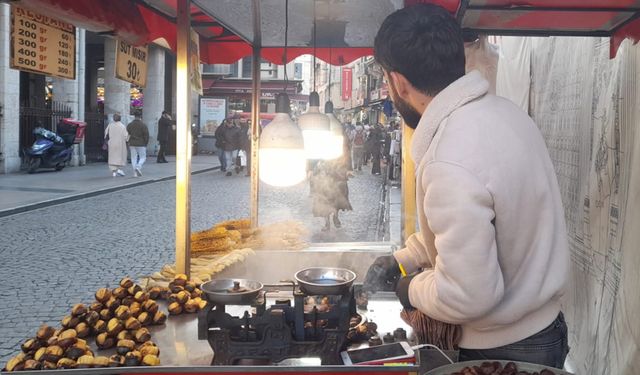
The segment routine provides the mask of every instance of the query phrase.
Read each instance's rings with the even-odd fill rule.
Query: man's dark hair
[[[434,96],[456,80],[465,74],[465,60],[464,47],[461,28],[451,14],[442,7],[430,4],[419,4],[398,10],[387,17],[381,26],[375,38],[374,45],[374,53],[376,61],[389,73],[397,72],[405,76],[410,83],[417,89],[430,96]]]

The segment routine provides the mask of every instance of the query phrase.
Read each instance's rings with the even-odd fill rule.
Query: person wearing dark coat
[[[226,176],[231,176],[233,173],[229,170],[236,162],[237,155],[241,145],[241,132],[240,127],[235,124],[233,120],[227,119],[224,126],[220,126],[220,133],[216,132],[216,138],[220,137],[220,145],[224,153]],[[236,168],[236,173],[239,173],[239,169]]]
[[[147,126],[142,122],[141,113],[139,112],[135,114],[135,119],[127,125],[127,131],[129,134],[129,140],[128,142],[130,151],[132,168],[135,177],[141,177],[142,175],[141,169],[145,162],[146,158],[146,148],[149,141],[149,134]]]
[[[383,135],[380,126],[374,126],[371,130],[369,137],[367,141],[370,147],[370,152],[372,156],[372,169],[371,173],[378,176],[381,172],[381,163],[380,165],[381,157],[381,143]]]
[[[163,111],[161,117],[158,122],[158,126],[157,139],[160,145],[157,157],[157,163],[166,163],[168,162],[165,157],[165,153],[168,146],[170,129],[172,128],[173,122],[170,115],[167,111]]]

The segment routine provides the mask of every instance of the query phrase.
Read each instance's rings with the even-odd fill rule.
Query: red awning
[[[474,34],[538,36],[595,36],[612,38],[611,51],[612,57],[624,38],[640,40],[640,0],[405,0],[406,6],[418,3],[435,3],[441,5],[456,15],[465,31]],[[372,54],[373,39],[380,24],[386,16],[397,9],[398,3],[391,0],[348,0],[338,3],[327,0],[298,0],[289,2],[289,36],[287,62],[302,54],[312,54],[335,65],[343,65],[363,56]],[[172,50],[176,49],[176,0],[20,0],[19,4],[93,31],[110,33],[131,43],[138,45],[163,39]],[[204,63],[231,63],[252,53],[253,33],[253,1],[223,1],[193,0],[192,13],[193,27],[200,35],[201,57]],[[261,0],[261,23],[262,57],[276,64],[283,64],[285,1]]]

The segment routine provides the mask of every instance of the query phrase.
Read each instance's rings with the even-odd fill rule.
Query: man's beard
[[[422,115],[417,111],[406,101],[399,96],[394,87],[391,84],[390,86],[392,93],[392,100],[397,110],[401,115],[406,125],[413,129],[416,129]]]
[[[394,102],[396,108],[403,118],[406,125],[415,130],[421,118],[421,114],[417,111],[404,100],[398,97],[398,100]]]

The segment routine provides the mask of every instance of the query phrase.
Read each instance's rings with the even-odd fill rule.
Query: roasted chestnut
[[[142,310],[141,304],[137,302],[133,301],[129,306],[129,309],[131,313],[131,316],[136,317],[139,315]]]
[[[188,280],[187,276],[184,274],[176,274],[176,276],[174,278],[173,283],[180,286],[185,286]]]
[[[112,295],[111,291],[107,288],[100,288],[95,294],[95,299],[99,302],[104,303],[108,301],[112,296]]]
[[[113,289],[112,294],[116,299],[122,299],[128,296],[128,292],[126,288],[121,287],[117,287]]]
[[[160,361],[158,357],[157,356],[152,354],[148,354],[143,357],[142,364],[146,366],[158,366],[160,365]]]
[[[87,309],[85,305],[80,303],[73,306],[71,312],[72,315],[77,317],[82,315],[86,313],[87,311]]]
[[[111,337],[105,332],[101,333],[96,336],[96,345],[97,345],[99,349],[107,349],[112,348],[115,344],[115,340]]]
[[[158,304],[153,300],[148,300],[143,303],[142,304],[142,309],[147,312],[148,312],[152,315],[156,313],[158,310]]]
[[[133,286],[134,285],[134,281],[130,278],[128,277],[126,277],[122,279],[119,284],[121,288],[127,289]]]
[[[136,351],[131,351],[125,354],[124,365],[127,366],[136,366],[140,365],[142,358],[140,352]]]
[[[112,356],[109,359],[109,367],[118,367],[123,365],[124,363],[124,356],[122,356],[117,354]]]
[[[141,322],[137,319],[133,317],[131,317],[125,321],[124,325],[126,330],[136,330],[142,327],[142,326]]]
[[[70,347],[65,351],[65,357],[75,360],[84,355],[87,349],[77,346],[78,345],[74,345]]]
[[[169,304],[168,309],[170,315],[177,315],[181,314],[183,310],[182,305],[177,302],[173,302]]]
[[[36,351],[34,355],[34,359],[40,362],[41,362],[44,360],[44,356],[46,353],[47,347],[41,347]]]
[[[134,297],[132,295],[128,295],[130,296],[127,296],[121,300],[121,305],[129,306],[133,304],[135,301]]]
[[[148,292],[151,299],[156,300],[160,298],[161,292],[162,291],[160,287],[152,287]]]
[[[64,350],[59,345],[48,346],[43,357],[44,360],[49,362],[56,363],[63,356],[64,352]]]
[[[185,289],[184,288],[182,285],[175,284],[174,282],[170,282],[168,286],[169,291],[174,294],[175,294]]]
[[[143,357],[150,354],[152,355],[156,355],[156,357],[159,353],[159,349],[157,346],[153,345],[142,345],[139,349],[140,352]]]
[[[33,370],[41,370],[42,368],[42,363],[34,359],[29,359],[24,362],[24,370],[28,370],[26,371]]]
[[[142,312],[138,315],[137,319],[140,323],[143,327],[152,323],[153,316],[147,312]]]
[[[97,333],[101,333],[106,332],[107,328],[107,325],[105,320],[98,320],[92,327],[96,334]]]
[[[121,301],[112,297],[112,298],[108,300],[105,304],[105,307],[109,309],[113,314],[117,308],[121,305]]]
[[[71,369],[76,367],[76,361],[68,358],[62,358],[58,360],[56,367],[60,369]]]
[[[137,302],[142,303],[148,300],[149,298],[149,294],[143,291],[138,291],[134,296],[134,300]]]
[[[130,331],[126,330],[122,330],[117,336],[117,340],[133,340],[135,339],[133,335]]]
[[[95,302],[91,304],[89,308],[90,311],[100,312],[104,307],[105,306],[101,303],[99,302]]]
[[[134,335],[136,342],[141,343],[143,343],[149,340],[150,340],[151,336],[149,330],[146,328],[141,328],[136,331],[135,331]]]
[[[190,292],[191,298],[198,298],[202,297],[203,292],[199,289],[198,290],[197,288]]]
[[[59,334],[58,337],[59,340],[71,338],[77,338],[77,331],[74,329],[66,329]]]
[[[40,343],[37,339],[32,338],[27,340],[21,345],[21,350],[25,353],[34,352],[38,350],[42,345]]]
[[[43,325],[38,329],[36,337],[40,340],[45,341],[49,339],[54,334],[55,330],[54,328],[46,325]]]
[[[84,322],[80,322],[75,328],[75,329],[77,333],[77,337],[82,338],[88,337],[90,333],[90,329],[88,324]]]
[[[98,312],[91,310],[87,312],[84,317],[84,321],[90,326],[93,326],[100,318],[99,312]]]
[[[197,301],[189,299],[190,300],[187,300],[183,307],[185,312],[190,313],[194,313],[198,311],[199,307],[199,305]]]
[[[84,355],[80,357],[79,357],[76,362],[76,367],[79,368],[89,368],[93,366],[94,362],[94,356],[90,355]]]
[[[115,310],[114,315],[117,318],[123,321],[127,320],[131,315],[131,314],[130,310],[128,306],[121,305]]]
[[[104,309],[100,311],[99,316],[100,314],[100,319],[107,321],[113,316],[111,311],[108,309]]]
[[[124,339],[126,340],[119,340],[117,343],[117,350],[118,354],[124,355],[129,352],[135,349],[135,344],[132,340],[128,340]]]
[[[117,336],[118,333],[124,329],[124,325],[123,324],[120,320],[116,318],[111,318],[107,324],[107,331],[106,331],[109,335],[113,337]]]
[[[73,328],[80,322],[80,319],[76,316],[69,315],[64,317],[61,322],[62,327],[66,329]]]
[[[166,314],[161,311],[158,311],[154,314],[153,319],[153,324],[156,325],[161,325],[165,323],[167,318]]]
[[[99,357],[95,357],[93,361],[93,366],[96,367],[108,367],[110,363],[110,361],[108,357],[104,356],[97,356]]]
[[[19,371],[23,370],[24,368],[25,362],[24,357],[21,357],[17,356],[12,358],[7,362],[7,363],[5,367],[8,372]]]

